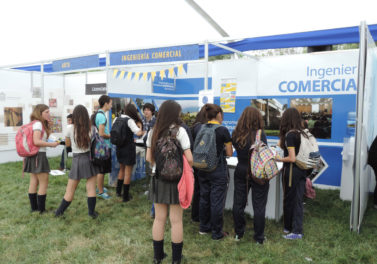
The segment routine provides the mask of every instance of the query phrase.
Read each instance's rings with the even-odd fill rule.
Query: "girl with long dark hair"
[[[97,218],[98,214],[95,210],[96,202],[96,176],[98,172],[92,164],[90,157],[91,133],[91,123],[87,109],[82,105],[77,105],[74,109],[72,119],[74,125],[68,126],[65,136],[66,138],[66,146],[71,146],[73,155],[73,159],[65,194],[63,199],[59,207],[55,212],[55,216],[57,217],[61,216],[71,203],[74,197],[75,191],[81,179],[86,179],[87,200],[88,208],[88,215],[93,218]]]
[[[250,106],[245,108],[237,123],[236,127],[232,135],[232,141],[237,153],[238,162],[234,174],[234,190],[233,211],[233,215],[235,231],[235,240],[237,241],[241,239],[244,235],[246,225],[244,212],[247,201],[247,195],[251,186],[252,191],[252,202],[254,214],[254,239],[258,244],[263,244],[264,239],[265,213],[269,187],[269,182],[258,181],[251,177],[250,176],[248,171],[249,165],[249,150],[251,146],[255,141],[257,133],[260,129],[261,133],[261,139],[266,145],[267,143],[266,135],[263,130],[264,127],[263,118],[260,112],[255,108]]]
[[[219,105],[213,104],[207,104],[204,106],[205,116],[208,122],[194,130],[197,137],[201,129],[205,126],[215,129],[214,130],[216,141],[217,166],[215,170],[210,172],[199,170],[198,176],[200,187],[199,217],[200,221],[200,227],[199,234],[212,234],[212,239],[217,240],[221,239],[229,234],[223,231],[223,211],[224,209],[228,182],[229,180],[225,156],[232,156],[233,153],[231,137],[228,129],[221,125],[223,118],[223,112]]]
[[[279,145],[284,151],[284,158],[277,158],[278,161],[284,161],[282,183],[283,181],[284,198],[283,202],[284,218],[284,233],[286,233],[284,238],[293,240],[296,239],[301,239],[303,236],[303,199],[305,190],[306,176],[306,171],[299,168],[295,163],[298,152],[300,147],[301,141],[300,137],[303,132],[302,120],[300,114],[296,108],[288,108],[283,114],[280,125],[279,139]]]
[[[135,106],[129,102],[124,109],[124,114],[121,115],[121,118],[123,118],[122,122],[126,122],[126,134],[124,135],[126,143],[122,146],[117,146],[116,151],[117,159],[119,163],[120,167],[117,184],[116,191],[117,196],[122,196],[122,184],[123,186],[123,202],[128,202],[131,198],[129,193],[131,178],[133,167],[136,163],[136,146],[134,140],[134,134],[137,136],[142,136],[144,132],[143,133],[142,126],[142,121]]]
[[[45,142],[51,133],[50,124],[50,117],[49,106],[42,104],[37,104],[30,117],[31,122],[35,121],[33,125],[33,141],[34,145],[40,147],[37,155],[30,157],[26,157],[25,160],[24,172],[30,173],[30,181],[28,193],[32,212],[38,211],[41,213],[45,212],[45,206],[50,168],[48,160],[46,156],[46,147],[56,147],[60,142]]]
[[[156,171],[156,175],[151,178],[149,197],[155,205],[155,217],[152,230],[154,253],[154,263],[161,263],[162,259],[166,257],[163,247],[164,243],[164,235],[165,225],[169,210],[169,217],[171,225],[172,257],[174,263],[180,263],[182,254],[183,242],[183,223],[182,219],[183,211],[179,203],[178,191],[176,182],[166,182],[159,179],[158,173],[160,172]],[[180,126],[180,120],[181,106],[173,100],[167,100],[160,107],[156,122],[152,130],[149,132],[147,142],[147,161],[155,166],[156,148],[157,142],[160,138],[165,137],[172,131],[179,130],[176,134],[176,138],[188,162],[192,167],[192,154],[190,148],[190,142],[186,130]]]

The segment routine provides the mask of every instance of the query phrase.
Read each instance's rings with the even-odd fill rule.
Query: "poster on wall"
[[[214,98],[213,91],[211,90],[203,90],[199,91],[199,96],[198,105],[200,109],[203,105],[204,105],[208,103],[214,103]]]
[[[22,126],[23,124],[22,107],[4,107],[4,126],[9,127],[13,127]]]
[[[224,113],[235,113],[236,92],[237,86],[237,80],[234,78],[231,78],[227,79],[223,79],[221,80],[220,101],[220,106],[222,109]]]
[[[61,116],[51,116],[52,127],[51,129],[52,133],[62,133],[62,120]]]
[[[57,107],[57,99],[55,98],[50,98],[49,101],[49,107]]]
[[[8,134],[0,134],[0,146],[7,146],[8,144]]]
[[[41,98],[41,88],[39,87],[32,87],[32,98]]]

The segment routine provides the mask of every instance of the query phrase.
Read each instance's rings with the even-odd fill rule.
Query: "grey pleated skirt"
[[[33,173],[37,174],[38,173],[48,173],[50,172],[50,168],[46,154],[46,152],[38,152],[37,155],[30,157],[26,157],[25,159],[24,168],[24,172]]]
[[[71,168],[69,175],[69,179],[76,180],[87,179],[98,174],[98,170],[95,169],[95,166],[93,166],[91,161],[90,160],[90,155],[89,151],[84,153],[73,153],[73,156]]]
[[[179,204],[179,195],[177,187],[178,183],[172,182],[165,182],[160,180],[155,177],[157,176],[152,176],[150,181],[150,185],[149,192],[148,196],[151,201],[155,203],[168,204]]]

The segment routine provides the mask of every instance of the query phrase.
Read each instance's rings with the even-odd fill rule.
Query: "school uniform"
[[[160,180],[158,176],[158,170],[155,175],[151,177],[150,188],[148,196],[151,201],[155,203],[164,204],[179,204],[179,200],[178,187],[177,189],[178,182],[168,182]],[[177,139],[183,151],[190,149],[190,142],[189,137],[186,131],[183,127],[179,127],[177,134]],[[146,141],[147,148],[151,148],[153,132],[153,128],[148,134],[147,143]]]
[[[303,201],[305,189],[306,178],[307,172],[301,169],[294,163],[284,162],[283,169],[283,175],[282,179],[284,194],[283,207],[284,217],[284,228],[292,233],[299,234],[303,234]],[[284,152],[284,156],[287,157],[288,155],[288,149],[294,147],[296,156],[298,154],[301,142],[300,134],[294,131],[287,133],[285,143]],[[292,169],[291,178],[290,175],[290,170]]]
[[[231,144],[231,138],[228,128],[221,126],[215,129],[216,137],[216,141],[217,155],[219,159],[218,164],[215,170],[211,172],[199,171],[198,176],[200,188],[199,214],[200,224],[200,232],[212,232],[212,239],[220,239],[224,236],[222,228],[223,228],[223,213],[229,179],[226,161],[224,151],[224,144]],[[208,121],[209,125],[219,124],[218,122],[212,121]],[[196,136],[202,126],[197,126],[196,131]]]
[[[24,172],[33,173],[33,174],[44,173],[48,173],[50,172],[50,168],[48,160],[46,154],[46,147],[40,147],[38,152],[37,155],[30,157],[26,157],[25,159]],[[42,140],[43,141],[47,141],[47,135],[46,131],[43,130],[43,126],[41,122],[40,121],[36,121],[33,125],[33,132],[36,131],[43,131]]]
[[[134,120],[127,115],[121,115],[122,118],[128,118],[126,126],[127,125],[126,133],[127,134],[123,135],[126,139],[126,143],[122,146],[117,146],[116,150],[116,154],[118,162],[123,165],[132,166],[136,164],[136,147],[133,137],[134,139],[134,134],[136,134],[141,130],[136,124]],[[115,118],[114,123],[116,120]]]
[[[234,187],[233,210],[233,215],[235,234],[241,239],[244,235],[246,225],[245,218],[245,209],[247,202],[247,196],[251,187],[252,190],[252,202],[254,214],[253,221],[254,219],[254,240],[263,244],[264,239],[265,213],[269,188],[269,184],[268,182],[263,185],[256,182],[253,178],[249,177],[249,150],[251,146],[250,138],[244,147],[240,147],[238,143],[233,142],[233,146],[236,148],[238,161],[234,175]],[[263,131],[261,139],[267,145],[267,138]]]
[[[105,114],[103,110],[101,109],[99,109],[95,119],[95,124],[98,130],[100,125],[104,125],[105,127],[105,131],[104,129],[105,134],[110,134],[109,131],[109,129],[107,125],[107,119]],[[103,174],[110,173],[112,168],[110,167],[112,166],[111,161],[111,155],[110,158],[102,163],[101,166],[94,165],[99,172],[99,174]],[[111,144],[110,139],[105,139],[104,137],[104,141],[111,149]]]
[[[90,143],[87,148],[83,149],[79,148],[76,144],[75,139],[74,125],[70,125],[72,126],[68,126],[64,137],[70,138],[71,145],[73,156],[71,168],[69,175],[69,179],[75,180],[88,179],[98,174],[99,172],[92,163],[90,159]]]

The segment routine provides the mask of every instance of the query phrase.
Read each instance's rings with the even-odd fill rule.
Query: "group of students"
[[[226,157],[233,156],[233,145],[237,153],[238,162],[234,176],[234,193],[233,216],[236,242],[244,237],[246,223],[244,212],[246,206],[248,191],[252,188],[252,203],[254,211],[254,240],[261,245],[264,240],[265,214],[269,185],[267,181],[258,181],[249,176],[249,149],[254,142],[258,131],[262,130],[261,140],[267,144],[262,115],[256,108],[250,106],[245,108],[232,135],[226,127],[222,126],[223,114],[222,108],[215,104],[206,104],[200,110],[192,127],[188,128],[181,120],[181,106],[173,100],[167,100],[161,104],[157,117],[153,117],[154,107],[144,108],[144,120],[141,119],[135,107],[131,104],[126,105],[122,116],[127,124],[127,131],[124,136],[133,139],[134,135],[146,138],[146,148],[147,175],[150,175],[149,198],[154,204],[155,214],[152,231],[154,254],[154,263],[160,263],[166,256],[164,249],[164,237],[165,225],[168,215],[171,225],[172,263],[181,263],[183,243],[183,210],[179,202],[177,182],[168,182],[161,180],[155,163],[157,142],[162,138],[172,135],[172,130],[189,165],[193,166],[193,148],[196,137],[203,127],[211,128],[215,134],[216,142],[217,165],[214,171],[205,171],[194,168],[195,185],[191,216],[193,221],[200,221],[199,230],[200,235],[211,234],[212,239],[219,240],[229,235],[223,228],[223,213],[229,179]],[[96,126],[99,135],[109,143],[110,134],[106,125],[107,121],[104,112],[111,109],[111,98],[104,95],[99,99],[100,109],[91,120],[85,107],[81,105],[76,106],[73,112],[73,125],[68,128],[66,134],[66,145],[72,147],[73,159],[65,195],[54,215],[61,216],[72,201],[76,187],[81,179],[87,179],[88,213],[93,219],[99,214],[95,212],[96,196],[96,184],[98,189],[98,195],[106,196],[106,190],[103,186],[103,175],[111,171],[111,158],[100,166],[93,165],[90,159],[90,140]],[[304,129],[299,112],[294,108],[289,108],[283,114],[280,126],[279,145],[284,151],[284,157],[276,157],[276,160],[284,163],[282,176],[284,193],[284,239],[300,239],[303,235],[303,201],[307,171],[301,169],[294,164],[300,145],[300,134]],[[25,172],[31,172],[29,195],[32,211],[45,211],[45,204],[49,167],[45,152],[45,147],[56,147],[59,143],[46,141],[50,132],[48,123],[50,111],[46,105],[37,105],[31,116],[31,120],[37,120],[34,125],[34,144],[40,147],[38,155],[26,159]],[[124,203],[131,200],[129,189],[132,169],[136,161],[136,146],[134,140],[127,140],[124,146],[117,148],[116,153],[120,167],[116,192],[118,196],[123,196]],[[38,196],[36,193],[39,184]]]

